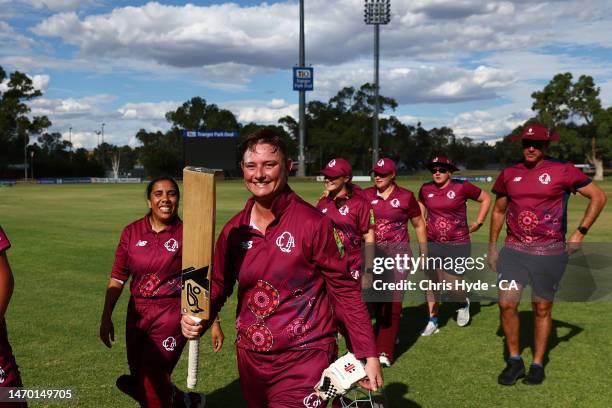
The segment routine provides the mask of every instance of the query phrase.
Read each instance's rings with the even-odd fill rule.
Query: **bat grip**
[[[199,339],[195,339],[193,340],[189,340],[188,370],[187,377],[187,387],[190,389],[195,389],[197,382],[198,367],[199,353]],[[203,320],[194,316],[189,317],[197,322],[195,323],[199,323]]]

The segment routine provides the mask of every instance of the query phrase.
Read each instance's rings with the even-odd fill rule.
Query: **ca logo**
[[[377,161],[377,166],[381,167],[384,166],[384,159],[381,159]]]
[[[164,247],[170,252],[176,252],[176,251],[178,248],[178,242],[173,238],[170,239],[164,243]]]
[[[454,199],[456,195],[456,193],[452,190],[450,190],[449,192],[448,190],[447,197],[450,199]]]
[[[349,212],[349,207],[347,205],[343,205],[343,206],[338,209],[340,210],[338,210],[341,215],[346,216]]]
[[[330,167],[331,168],[335,166],[336,164],[336,160],[334,159],[329,162],[327,167]]]
[[[162,344],[164,348],[168,351],[174,351],[175,348],[177,344],[176,345],[176,340],[174,337],[170,336],[164,340]]]
[[[546,185],[550,183],[551,181],[551,177],[548,173],[544,173],[539,176],[539,180],[541,183]]]
[[[400,202],[399,199],[395,198],[396,199],[391,200],[390,205],[395,208],[398,208],[400,206]]]
[[[294,238],[291,233],[290,233],[286,231],[276,238],[276,244],[282,252],[289,253],[290,253],[295,246],[295,243]]]

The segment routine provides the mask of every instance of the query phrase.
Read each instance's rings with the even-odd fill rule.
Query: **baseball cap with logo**
[[[521,134],[522,135],[513,135],[512,140],[526,140],[547,141],[556,141],[560,138],[559,134],[550,130],[545,126],[541,124],[535,123],[525,125]]]
[[[385,175],[396,172],[396,167],[394,161],[391,159],[386,157],[380,159],[376,162],[372,168],[372,171],[376,173]]]
[[[326,166],[320,172],[322,175],[333,178],[344,176],[349,176],[347,177],[352,178],[352,167],[348,161],[342,158],[334,158],[328,162]]]
[[[431,170],[432,168],[439,167],[443,167],[448,169],[452,172],[458,171],[459,170],[452,162],[448,157],[444,156],[436,156],[430,160],[427,164],[426,167]]]

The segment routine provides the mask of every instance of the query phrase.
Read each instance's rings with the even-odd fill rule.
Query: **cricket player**
[[[11,247],[11,243],[0,226],[0,387],[22,387],[22,383],[19,371],[8,340],[7,328],[5,319],[5,315],[14,287],[14,280],[7,256],[6,251]],[[24,401],[20,403],[11,403],[10,407],[28,407]],[[0,401],[0,406],[4,406]]]
[[[387,156],[378,160],[373,166],[372,171],[374,182],[374,186],[364,189],[363,193],[373,207],[375,222],[375,241],[378,246],[391,252],[406,251],[407,255],[412,255],[409,244],[410,238],[407,226],[409,221],[413,226],[419,243],[422,247],[420,253],[426,253],[426,233],[425,224],[421,216],[421,211],[412,192],[397,185],[395,181],[396,175],[396,167],[394,161]],[[373,302],[369,305],[373,308],[376,321],[374,328],[376,338],[377,350],[381,364],[388,367],[393,364],[395,356],[395,346],[399,328],[402,306],[402,295],[390,302]],[[394,256],[394,253],[388,253],[387,256]]]
[[[499,385],[514,385],[519,378],[524,377],[523,383],[530,385],[541,384],[545,377],[544,360],[548,340],[552,325],[552,309],[554,296],[567,264],[568,257],[565,238],[567,227],[567,204],[570,193],[578,192],[590,201],[582,219],[569,238],[569,244],[575,246],[581,243],[605,205],[606,196],[600,188],[571,163],[560,161],[546,157],[544,153],[550,142],[560,137],[541,124],[532,123],[525,125],[521,135],[523,154],[522,162],[504,169],[498,177],[492,191],[497,195],[492,215],[490,233],[489,265],[498,272],[500,281],[515,282],[519,289],[506,288],[499,293],[500,318],[509,354],[507,365],[498,378]],[[526,375],[519,347],[519,315],[517,311],[522,290],[529,283],[532,288],[532,307],[534,315],[534,332],[533,361]],[[505,219],[507,228],[507,234],[503,248],[498,255],[496,243]]]
[[[212,273],[211,318],[215,317],[238,281],[238,302],[236,314],[238,368],[244,397],[251,408],[315,408],[323,404],[313,390],[323,371],[336,359],[337,349],[335,335],[337,331],[335,313],[343,320],[356,357],[367,360],[365,368],[368,378],[360,383],[373,391],[383,386],[383,381],[367,310],[360,297],[359,283],[347,274],[346,258],[340,256],[331,221],[293,192],[286,182],[292,161],[287,158],[284,143],[273,131],[264,129],[248,136],[241,147],[242,167],[246,187],[252,195],[243,209],[225,225],[216,243]],[[190,339],[200,336],[205,328],[185,314],[182,318],[183,335]]]
[[[481,228],[487,216],[491,200],[489,195],[481,189],[470,182],[452,179],[452,174],[459,169],[445,156],[435,156],[426,166],[432,174],[432,181],[423,184],[419,191],[419,201],[422,211],[426,214],[428,249],[428,258],[435,258],[444,259],[450,258],[455,259],[459,258],[468,259],[471,255],[470,234]],[[457,313],[457,324],[461,327],[466,326],[470,320],[470,301],[465,292],[461,290],[451,291],[452,297],[460,304]],[[439,332],[437,316],[439,303],[431,293],[428,300],[429,321],[420,335],[428,336]],[[430,274],[431,280],[451,282],[463,280],[463,272],[450,269],[431,270]],[[466,204],[468,200],[473,200],[479,203],[479,209],[475,221],[468,224]]]
[[[186,342],[185,337],[181,334],[180,319],[181,272],[182,268],[182,222],[177,213],[179,204],[179,187],[172,178],[158,178],[148,184],[146,194],[149,210],[148,214],[124,228],[116,251],[115,260],[107,290],[100,326],[100,338],[109,349],[114,339],[113,310],[125,284],[130,278],[130,301],[128,307],[126,326],[126,346],[130,374],[120,376],[115,383],[120,390],[138,401],[142,407],[170,407],[174,404],[178,406],[204,406],[204,395],[195,393],[184,394],[171,384],[171,375]],[[214,351],[220,350],[224,336],[217,322],[213,327]]]

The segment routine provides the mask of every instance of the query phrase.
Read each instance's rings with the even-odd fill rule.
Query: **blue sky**
[[[0,0],[0,65],[8,71],[18,70],[29,74],[45,95],[33,103],[33,114],[46,114],[53,121],[53,129],[67,137],[71,126],[74,145],[92,147],[98,142],[95,133],[105,123],[106,142],[136,145],[134,136],[138,129],[161,130],[169,128],[163,114],[196,95],[231,111],[243,122],[275,123],[283,115],[297,115],[297,94],[291,90],[291,67],[297,63],[298,29],[298,1],[201,1],[192,4],[176,1],[36,0]],[[392,0],[392,22],[381,29],[381,92],[401,103],[393,114],[409,125],[421,121],[424,127],[451,126],[457,135],[486,140],[496,140],[531,116],[531,93],[542,88],[557,72],[593,75],[605,106],[612,105],[612,10],[605,0],[525,0],[484,2],[479,0]],[[317,99],[326,101],[344,86],[358,86],[372,80],[372,28],[363,23],[363,0],[306,0],[306,61],[315,68],[315,91],[307,93],[307,100]]]

